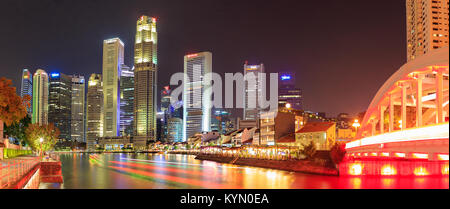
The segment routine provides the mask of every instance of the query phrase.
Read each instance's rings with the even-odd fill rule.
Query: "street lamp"
[[[290,103],[286,103],[285,107],[288,109],[292,108],[291,107],[291,104]]]
[[[358,127],[360,127],[360,124],[358,120],[359,119],[355,119],[353,125],[352,123],[353,128],[354,126],[356,130],[356,133],[357,135]]]
[[[42,136],[39,140],[40,144],[40,151],[41,153],[40,154],[42,158],[42,144],[43,140]]]

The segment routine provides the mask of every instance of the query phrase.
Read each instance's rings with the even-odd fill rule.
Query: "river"
[[[63,185],[46,183],[39,186],[43,189],[52,188],[75,189],[411,189],[415,188],[419,189],[449,189],[449,177],[444,177],[343,177],[314,175],[263,168],[216,163],[216,162],[196,160],[193,155],[169,154],[148,154],[144,153],[136,154],[117,153],[113,154],[95,154],[82,153],[78,154],[61,154],[62,170],[64,181]]]

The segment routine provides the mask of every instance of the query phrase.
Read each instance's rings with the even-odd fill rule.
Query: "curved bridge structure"
[[[340,165],[340,175],[448,175],[449,159],[449,48],[445,47],[432,51],[428,54],[419,57],[405,64],[386,81],[376,94],[369,106],[357,134],[358,140],[353,141],[346,144],[347,153],[345,162]]]

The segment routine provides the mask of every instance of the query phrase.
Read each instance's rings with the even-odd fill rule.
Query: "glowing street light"
[[[359,126],[360,128],[360,124],[358,120],[359,119],[355,119],[353,124],[352,125],[354,128],[355,126],[356,132],[357,134],[358,128]]]
[[[288,103],[284,106],[289,109],[291,108],[291,104],[289,103]]]
[[[43,153],[42,148],[42,144],[43,140],[42,136],[39,140],[40,144],[40,150],[41,154],[40,152],[41,158]]]
[[[400,120],[398,121],[399,127],[401,130],[402,128],[402,120]]]

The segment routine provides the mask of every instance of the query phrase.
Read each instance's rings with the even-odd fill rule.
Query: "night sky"
[[[12,79],[15,86],[20,88],[21,69],[28,68],[34,73],[39,67],[49,72],[56,70],[68,74],[81,74],[88,78],[91,73],[102,73],[102,44],[104,39],[119,37],[125,44],[125,64],[133,66],[134,39],[137,18],[144,14],[157,17],[159,74],[158,88],[168,85],[170,76],[174,73],[183,71],[183,56],[190,52],[209,51],[213,52],[213,71],[221,73],[228,72],[242,72],[245,59],[251,64],[264,63],[267,72],[288,71],[296,71],[297,86],[303,90],[305,109],[318,112],[326,112],[328,116],[334,116],[342,112],[356,114],[365,110],[378,89],[398,68],[406,62],[406,33],[405,0],[382,0],[372,1],[350,0],[309,1],[297,0],[292,1],[278,0],[269,1],[231,0],[226,1],[212,0],[129,0],[125,1],[101,0],[4,0],[0,2],[0,37],[2,41],[0,49],[0,76]]]

